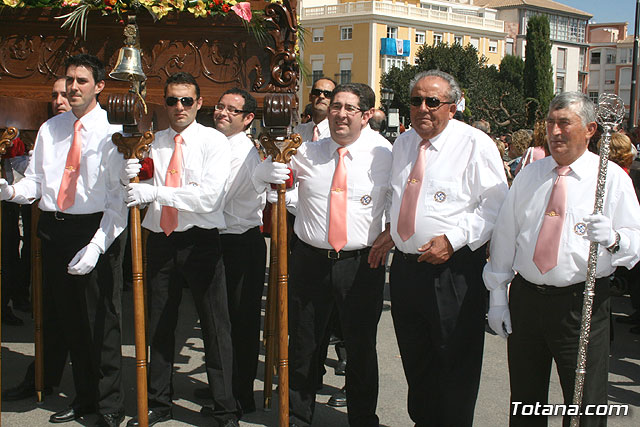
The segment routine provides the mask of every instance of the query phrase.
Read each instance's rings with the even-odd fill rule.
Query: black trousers
[[[44,327],[45,349],[52,346],[46,343],[52,338],[52,328],[61,333],[70,352],[76,396],[71,406],[87,410],[95,408],[102,414],[124,411],[124,394],[121,381],[121,267],[125,233],[120,235],[99,259],[97,265],[89,274],[80,276],[67,274],[67,265],[79,250],[88,244],[99,226],[102,214],[65,216],[63,220],[56,219],[53,213],[43,212],[39,220],[38,233],[42,241],[43,279],[43,300],[53,304],[44,303],[45,310],[54,310],[45,317],[50,321]],[[52,356],[45,354],[45,360]]]
[[[265,280],[266,260],[266,244],[259,227],[255,227],[242,234],[222,234],[221,239],[226,281],[229,314],[230,318],[234,360],[233,367],[233,394],[244,409],[255,407],[253,392],[253,387],[257,372],[260,341],[261,304]]]
[[[167,236],[163,233],[150,233],[147,243],[148,306],[150,353],[148,394],[150,409],[169,412],[172,402],[172,371],[176,348],[175,341],[175,331],[178,319],[178,310],[182,296],[182,285],[185,281],[190,288],[199,318],[204,342],[206,372],[214,403],[214,416],[220,420],[237,417],[238,408],[232,392],[232,349],[224,272],[218,229],[203,229],[194,227],[184,232],[175,232]]]
[[[466,246],[454,253],[448,261],[439,265],[417,262],[417,257],[396,251],[393,258],[390,274],[390,291],[393,321],[408,387],[408,413],[417,426],[460,427],[472,425],[481,372],[484,339],[485,309],[485,288],[481,276],[485,258],[485,247],[472,251]]]
[[[2,260],[2,307],[8,307],[10,300],[14,300],[20,297],[25,298],[23,282],[20,266],[20,254],[19,247],[20,243],[19,220],[20,206],[14,203],[3,201],[1,202],[2,210],[1,220],[2,230],[1,252]],[[25,297],[28,299],[28,289]]]
[[[337,307],[349,360],[346,371],[346,384],[348,396],[348,417],[350,426],[379,426],[379,420],[376,414],[378,391],[378,367],[376,347],[377,326],[382,309],[384,278],[384,266],[372,270],[367,263],[368,251],[350,258],[335,260],[298,240],[292,250],[290,266],[289,311],[290,339],[289,343],[290,371],[290,421],[300,425],[309,425],[312,421],[315,403],[316,388],[319,381],[319,358],[322,352],[322,342],[325,335],[333,308]]]
[[[511,402],[520,402],[524,404],[547,403],[552,360],[555,360],[564,398],[564,404],[572,404],[582,311],[584,282],[566,288],[540,289],[517,274],[511,284],[509,302],[513,332],[508,339],[508,354],[511,395]],[[596,281],[584,387],[583,404],[607,404],[607,392],[610,324],[609,278],[603,278]],[[510,426],[547,426],[547,416],[513,416],[513,405],[510,409]],[[606,416],[581,416],[580,426],[606,426]],[[563,418],[563,425],[569,426],[569,416]]]

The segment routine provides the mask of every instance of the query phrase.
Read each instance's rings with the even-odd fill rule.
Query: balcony
[[[348,16],[353,17],[361,17],[371,15],[377,15],[384,17],[404,18],[427,23],[435,23],[491,31],[504,32],[504,21],[489,19],[481,17],[425,9],[411,5],[381,1],[363,1],[359,2],[352,2],[335,5],[331,5],[303,8],[301,12],[301,21],[308,22],[315,20]]]
[[[410,56],[410,41],[391,38],[381,38],[381,46],[380,55],[407,57]]]

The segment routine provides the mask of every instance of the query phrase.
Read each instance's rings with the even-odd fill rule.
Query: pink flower
[[[251,6],[249,2],[240,2],[235,5],[236,6],[231,7],[231,11],[232,10],[241,18],[248,22],[251,21],[252,17]]]

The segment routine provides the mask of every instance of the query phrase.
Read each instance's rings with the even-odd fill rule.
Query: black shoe
[[[158,423],[170,420],[172,417],[171,411],[149,410],[148,413],[148,426],[150,427]],[[127,427],[138,427],[140,424],[137,416],[128,421]]]
[[[345,376],[346,374],[346,367],[347,363],[346,360],[339,360],[337,364],[334,369],[334,374],[337,376]]]
[[[228,419],[218,423],[219,427],[239,427],[239,424],[237,420],[233,418],[229,418],[231,419]]]
[[[347,406],[347,398],[345,389],[344,386],[341,390],[332,395],[327,403],[329,406],[334,407],[343,407]]]
[[[24,326],[24,321],[15,315],[10,307],[2,307],[1,320],[2,324],[10,326]]]
[[[207,385],[207,387],[200,387],[195,389],[194,392],[194,396],[197,397],[195,398],[212,400],[212,394],[210,389]]]
[[[91,413],[91,411],[81,409],[77,408],[69,407],[56,413],[50,416],[49,423],[64,423],[68,422],[73,421],[87,414]]]
[[[124,420],[124,412],[116,412],[118,413],[103,414],[99,415],[98,419],[95,426],[100,427],[119,427]]]

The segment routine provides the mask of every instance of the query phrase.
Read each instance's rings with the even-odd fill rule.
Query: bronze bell
[[[136,81],[141,82],[147,79],[142,69],[141,55],[139,49],[129,46],[125,46],[120,49],[118,58],[115,67],[109,75],[112,78],[116,80],[127,81]]]

